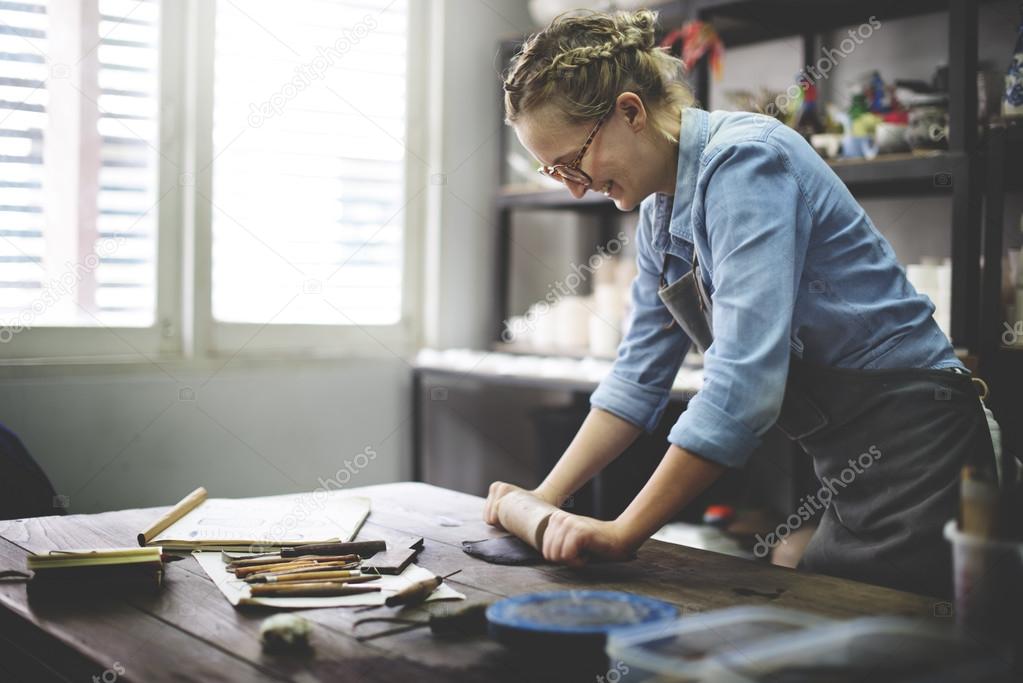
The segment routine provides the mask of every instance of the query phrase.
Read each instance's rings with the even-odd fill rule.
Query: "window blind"
[[[48,325],[148,326],[153,322],[155,303],[156,186],[158,2],[131,0],[39,1],[31,2],[0,2],[0,267],[0,306],[1,342],[25,328]]]
[[[261,0],[243,3],[221,0],[217,4],[215,48],[212,217],[213,241],[213,314],[217,320],[266,324],[388,324],[400,321],[403,253],[407,14],[406,0],[296,0],[286,3]]]

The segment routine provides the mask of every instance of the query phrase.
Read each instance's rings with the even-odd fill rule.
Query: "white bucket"
[[[955,601],[953,610],[958,624],[966,629],[1018,649],[1023,639],[1023,542],[987,539],[960,531],[954,519],[945,524],[944,535],[952,543]]]

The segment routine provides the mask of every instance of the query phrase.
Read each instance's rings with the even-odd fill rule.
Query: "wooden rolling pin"
[[[504,496],[498,501],[497,518],[502,527],[533,547],[537,550],[542,552],[544,535],[551,515],[559,509],[525,491],[515,491]]]

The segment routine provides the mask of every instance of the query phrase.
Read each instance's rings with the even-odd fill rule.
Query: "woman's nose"
[[[585,194],[587,190],[586,186],[580,183],[573,182],[568,180],[563,181],[568,187],[572,195],[577,199],[582,198]]]

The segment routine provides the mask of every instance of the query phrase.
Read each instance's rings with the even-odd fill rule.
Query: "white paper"
[[[368,498],[333,492],[319,491],[315,493],[240,499],[208,499],[149,542],[150,546],[162,546],[167,549],[249,549],[253,546],[285,546],[338,541],[347,542],[355,537],[370,511],[370,502]]]
[[[228,569],[219,552],[197,552],[192,553],[200,565],[230,602],[235,606],[256,605],[289,609],[382,605],[387,597],[416,582],[436,576],[431,572],[412,563],[399,575],[382,575],[380,579],[359,585],[379,586],[381,590],[377,592],[331,597],[251,597],[249,584],[236,578]],[[442,583],[426,601],[451,600],[464,600],[465,596],[452,588],[446,583]]]

